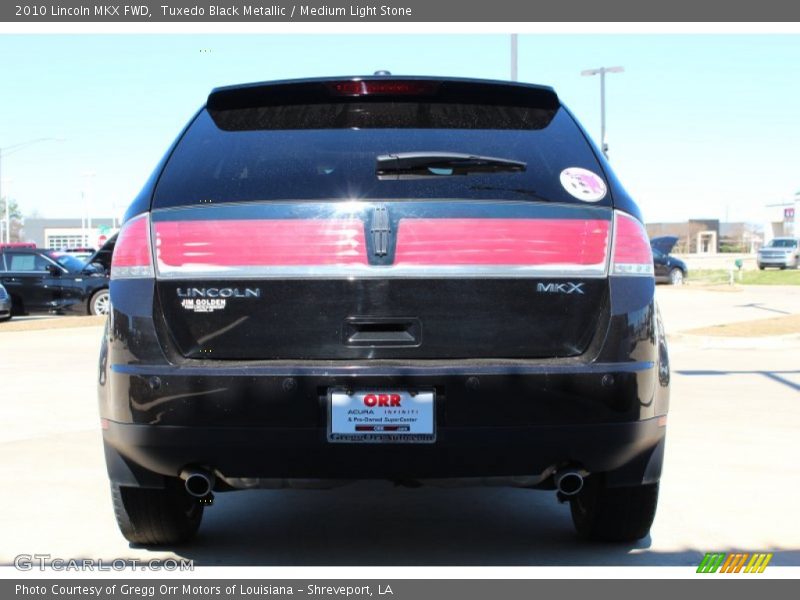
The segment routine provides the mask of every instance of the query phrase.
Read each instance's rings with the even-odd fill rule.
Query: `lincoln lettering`
[[[261,292],[260,288],[177,288],[177,296],[180,298],[260,298]]]

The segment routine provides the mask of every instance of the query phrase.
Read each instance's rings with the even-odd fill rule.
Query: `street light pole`
[[[8,223],[10,220],[10,209],[9,202],[10,201],[6,200],[4,205],[5,213],[6,231],[8,231]],[[2,192],[2,160],[3,148],[0,148],[0,201],[4,200],[3,199]],[[10,242],[10,230],[7,236],[7,242]],[[2,235],[2,231],[0,231],[0,242],[4,241],[3,240]]]
[[[83,172],[84,182],[84,190],[83,195],[85,216],[86,218],[82,244],[84,246],[89,246],[89,239],[92,229],[92,219],[91,215],[92,211],[92,181],[95,173],[91,171]]]
[[[605,77],[606,73],[619,73],[624,72],[624,68],[619,65],[614,67],[602,67],[595,69],[585,70],[581,72],[581,76],[589,76],[600,75],[600,100],[601,122],[601,133],[600,140],[601,150],[606,158],[608,158],[608,145],[606,141],[605,86]]]
[[[7,156],[15,151],[21,150],[26,147],[40,142],[49,141],[63,141],[63,138],[43,137],[4,147],[0,147],[0,199],[3,199],[2,190],[2,159],[4,154]],[[6,198],[5,207],[6,242],[10,244],[10,198]]]
[[[11,180],[6,180],[6,196],[5,204],[4,225],[5,229],[6,243],[10,243],[10,186]],[[0,183],[2,180],[0,177]]]
[[[510,38],[511,48],[511,66],[510,64],[511,81],[518,81],[518,34],[511,34]]]

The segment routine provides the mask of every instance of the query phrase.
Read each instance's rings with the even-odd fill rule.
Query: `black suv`
[[[109,309],[109,276],[100,270],[67,253],[43,249],[15,248],[0,249],[0,281],[5,287],[12,300],[14,314],[40,313],[106,315]]]
[[[184,130],[129,209],[114,252],[111,273],[112,310],[102,346],[99,399],[107,463],[118,524],[128,541],[146,544],[175,543],[193,536],[214,492],[295,485],[329,487],[349,480],[375,478],[415,485],[446,477],[454,484],[490,483],[552,490],[569,503],[577,532],[588,539],[633,540],[647,535],[655,513],[663,457],[670,374],[664,334],[654,299],[653,257],[638,209],[569,111],[549,87],[483,80],[370,77],[270,82],[216,89]]]

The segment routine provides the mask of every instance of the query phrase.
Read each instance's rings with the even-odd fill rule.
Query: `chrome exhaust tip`
[[[555,482],[557,490],[564,496],[572,496],[578,494],[582,489],[584,485],[584,476],[578,471],[574,469],[567,469],[562,471],[557,472],[555,476]]]
[[[202,469],[188,468],[180,472],[180,477],[183,481],[186,492],[192,496],[199,498],[203,498],[212,492],[215,481],[214,475]]]

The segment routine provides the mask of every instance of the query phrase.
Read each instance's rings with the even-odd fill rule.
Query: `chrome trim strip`
[[[389,266],[369,265],[282,266],[232,267],[215,267],[207,265],[199,265],[192,267],[166,267],[160,263],[157,272],[157,278],[161,280],[225,280],[326,278],[330,279],[441,278],[457,279],[464,278],[532,278],[547,278],[551,279],[574,278],[603,278],[607,276],[606,264],[586,265],[557,264],[542,266],[491,265],[435,265],[429,266],[393,265]]]
[[[618,373],[634,373],[652,370],[654,365],[653,361],[644,361],[620,363],[578,363],[566,364],[542,363],[534,364],[522,361],[509,361],[505,363],[486,362],[482,364],[418,365],[405,366],[395,365],[358,365],[316,364],[300,365],[296,364],[268,365],[260,364],[236,366],[227,366],[224,361],[214,361],[213,366],[195,366],[191,364],[171,365],[142,365],[120,364],[110,365],[115,374],[146,376],[158,375],[163,376],[249,377],[256,376],[286,377],[293,376],[329,377],[362,375],[367,376],[422,376],[517,375],[540,375]]]

